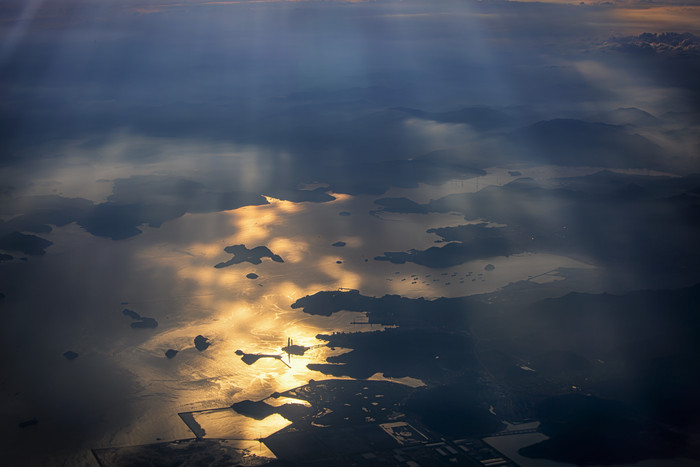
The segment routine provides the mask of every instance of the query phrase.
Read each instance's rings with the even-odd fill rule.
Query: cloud
[[[632,36],[612,38],[605,43],[604,47],[623,52],[630,53],[653,54],[677,56],[682,57],[700,57],[700,38],[690,33],[665,32],[661,33],[652,33],[646,32],[636,36]]]

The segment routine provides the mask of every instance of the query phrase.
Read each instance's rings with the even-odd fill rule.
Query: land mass
[[[269,257],[273,262],[284,263],[283,259],[278,255],[275,254],[266,247],[264,246],[258,246],[251,249],[246,248],[244,244],[234,245],[228,246],[223,250],[227,253],[234,255],[229,261],[217,263],[214,267],[217,268],[223,268],[244,262],[248,262],[256,265],[261,264],[262,258]]]

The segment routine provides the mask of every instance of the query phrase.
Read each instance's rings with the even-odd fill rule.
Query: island
[[[273,262],[284,263],[283,259],[278,255],[273,253],[270,249],[264,246],[258,246],[248,250],[244,244],[227,246],[224,250],[225,252],[234,255],[229,261],[217,263],[214,267],[217,268],[223,268],[244,262],[248,262],[252,264],[261,264],[262,258],[269,257]]]
[[[290,366],[283,360],[281,355],[267,354],[252,354],[246,353],[241,350],[236,350],[236,354],[240,356],[242,361],[248,365],[252,365],[262,358],[270,358],[274,359],[279,360],[287,366]]]
[[[131,327],[137,329],[150,329],[158,327],[158,322],[153,318],[147,317],[143,317],[138,313],[132,310],[128,309],[123,309],[121,313],[135,321],[131,323]]]
[[[288,338],[287,346],[281,348],[281,350],[290,355],[303,356],[311,347],[300,345],[294,344],[293,339]]]
[[[207,349],[211,344],[206,337],[202,336],[203,335],[199,335],[195,337],[194,342],[195,347],[198,351],[202,351]]]

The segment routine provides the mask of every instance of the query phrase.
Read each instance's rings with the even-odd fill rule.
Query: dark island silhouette
[[[173,349],[169,349],[165,352],[165,356],[169,359],[170,359],[174,358],[177,355],[178,351]]]
[[[132,322],[131,325],[132,328],[150,329],[155,328],[158,326],[158,322],[154,319],[149,317],[142,317],[140,321]]]
[[[398,327],[386,329],[385,331],[338,333],[327,335],[318,335],[317,338],[326,341],[328,347],[337,348],[354,349],[349,352],[327,358],[327,363],[308,363],[307,368],[335,377],[346,376],[361,379],[368,378],[377,373],[382,373],[386,376],[399,378],[410,377],[433,383],[443,382],[452,372],[470,372],[478,369],[478,363],[474,353],[474,341],[466,331],[452,331],[444,329],[422,329]]]
[[[146,224],[150,227],[157,228],[167,221],[179,218],[187,213],[207,213],[234,209],[244,206],[268,204],[267,200],[259,194],[235,191],[222,192],[214,190],[199,182],[183,178],[158,175],[135,175],[128,178],[121,178],[114,181],[113,191],[105,203],[97,204],[87,209],[85,213],[75,220],[87,231],[96,236],[108,237],[114,240],[121,240],[140,234],[140,226]]]
[[[283,359],[282,355],[268,354],[254,354],[246,353],[241,350],[236,350],[236,354],[240,356],[242,361],[248,365],[251,365],[255,363],[260,359],[264,358],[268,358],[275,359],[280,361],[287,366],[289,366]]]
[[[217,263],[214,267],[217,268],[223,268],[244,262],[248,262],[255,265],[261,264],[262,258],[269,257],[273,262],[284,263],[283,259],[278,255],[275,254],[266,247],[264,246],[258,246],[251,249],[246,248],[244,244],[227,246],[224,250],[224,252],[235,255],[229,261]]]
[[[301,404],[295,404],[289,403],[276,407],[270,405],[263,401],[256,401],[244,400],[231,405],[231,408],[241,415],[258,420],[262,420],[271,415],[276,413],[293,422],[308,416],[311,409]]]
[[[409,459],[422,460],[422,465],[448,465],[439,461],[442,454],[436,448],[445,450],[455,457],[450,465],[474,465],[478,463],[468,453],[470,449],[460,449],[459,442],[467,443],[486,459],[497,458],[496,451],[477,439],[455,441],[446,439],[445,435],[429,426],[431,413],[444,414],[439,410],[447,410],[449,404],[455,404],[451,432],[462,436],[481,435],[500,430],[503,425],[488,409],[472,404],[467,396],[458,400],[445,392],[435,393],[387,381],[331,380],[311,381],[306,385],[271,395],[260,401],[243,400],[232,404],[231,408],[242,415],[259,421],[276,413],[293,423],[262,440],[281,461],[301,465],[311,463],[321,465],[396,465],[397,459],[404,465]],[[272,405],[267,402],[281,397],[295,399],[305,403]],[[372,462],[353,462],[354,458]],[[440,402],[440,396],[446,396],[447,400]]]
[[[211,344],[207,338],[201,335],[199,335],[195,337],[194,342],[195,348],[199,351],[203,351],[207,349]]]
[[[70,198],[54,195],[45,195],[26,197],[26,212],[6,222],[0,222],[0,248],[19,251],[32,255],[40,255],[52,242],[23,232],[46,233],[52,231],[53,226],[61,226],[75,222],[92,235],[120,240],[139,235],[142,231],[139,227],[145,224],[153,228],[158,228],[166,221],[178,218],[187,213],[203,213],[229,210],[244,206],[268,204],[267,200],[259,194],[243,192],[216,192],[198,182],[181,178],[155,175],[136,175],[115,180],[112,193],[105,202],[96,204],[89,200],[80,198]]]
[[[303,356],[306,352],[312,348],[302,345],[294,344],[293,339],[288,338],[287,345],[281,348],[281,350],[289,355]]]
[[[67,350],[69,351],[64,352],[63,356],[67,359],[70,360],[76,360],[74,359],[78,358],[79,354],[71,350]]]
[[[158,322],[153,318],[147,317],[143,317],[138,313],[132,310],[128,309],[123,309],[122,313],[135,321],[131,323],[131,327],[137,329],[150,329],[158,327]]]
[[[653,458],[687,457],[697,459],[699,455],[687,436],[700,422],[700,403],[694,395],[700,392],[700,383],[695,360],[700,351],[700,284],[682,289],[632,292],[622,295],[570,293],[562,297],[538,300],[524,306],[520,301],[500,300],[498,294],[437,300],[413,299],[390,295],[378,298],[361,295],[358,291],[327,291],[301,298],[291,306],[307,313],[327,316],[341,310],[365,312],[368,324],[394,324],[393,328],[367,332],[342,332],[316,336],[332,348],[350,349],[344,353],[308,364],[308,368],[335,377],[367,378],[378,373],[397,378],[407,376],[421,379],[429,387],[419,391],[404,405],[427,426],[447,437],[484,436],[502,427],[497,419],[513,421],[542,420],[542,430],[550,439],[521,450],[521,455],[582,465],[628,463]]]
[[[556,254],[576,258],[589,258],[620,274],[632,270],[649,287],[660,287],[675,283],[688,284],[697,281],[696,266],[700,261],[700,243],[688,240],[700,236],[697,195],[700,185],[700,175],[694,174],[676,178],[622,174],[609,171],[601,171],[590,175],[555,179],[556,185],[528,178],[519,178],[501,186],[491,185],[475,193],[453,194],[421,204],[406,198],[380,198],[374,202],[383,207],[374,214],[385,212],[414,213],[461,213],[468,220],[488,219],[500,226],[481,223],[428,229],[442,240],[442,246],[402,251],[386,252],[374,259],[400,264],[411,262],[433,268],[445,268],[475,260],[518,254],[526,252]],[[651,208],[660,222],[648,223]],[[663,243],[654,239],[664,238]]]
[[[386,295],[380,298],[361,295],[358,290],[324,291],[300,298],[291,305],[292,310],[302,308],[304,313],[315,315],[328,316],[341,310],[363,312],[367,314],[368,324],[438,327],[463,327],[473,313],[485,308],[484,304],[474,299],[468,297],[448,298],[440,298],[433,300],[427,300],[423,298],[412,299],[396,295]]]
[[[346,243],[341,241],[340,241],[333,243],[332,246],[337,247],[342,247],[346,246]]]
[[[122,312],[124,315],[129,317],[134,320],[140,320],[141,318],[140,314],[132,310],[128,309],[123,309]]]
[[[14,251],[18,251],[28,255],[33,255],[37,256],[45,254],[47,248],[53,244],[52,242],[43,238],[30,234],[26,234],[15,231],[6,234],[0,237],[0,249]]]

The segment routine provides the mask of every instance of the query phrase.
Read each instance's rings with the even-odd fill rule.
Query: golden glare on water
[[[278,237],[270,240],[267,246],[274,252],[283,257],[285,261],[293,264],[302,262],[306,258],[309,253],[309,243],[298,238],[293,239],[289,238]]]
[[[582,263],[552,255],[515,255],[508,258],[491,258],[495,270],[484,271],[485,261],[476,261],[443,270],[416,265],[374,261],[374,257],[385,252],[431,247],[437,237],[425,231],[433,227],[465,224],[464,217],[452,214],[415,214],[367,215],[376,208],[371,198],[341,196],[329,203],[294,203],[268,198],[269,204],[216,213],[189,215],[162,225],[160,233],[197,231],[190,224],[221,225],[218,221],[207,224],[201,219],[221,218],[232,230],[220,232],[208,243],[186,238],[176,246],[154,242],[140,249],[135,258],[170,283],[174,296],[168,303],[168,320],[159,322],[158,332],[135,348],[124,348],[119,361],[144,384],[143,394],[168,393],[158,410],[171,412],[165,418],[179,426],[171,431],[181,437],[182,421],[171,414],[188,412],[208,437],[251,439],[270,434],[290,423],[277,415],[260,421],[239,415],[227,407],[240,400],[263,400],[271,394],[302,386],[312,379],[321,380],[329,377],[306,366],[310,363],[324,363],[329,356],[344,353],[349,349],[330,349],[317,335],[351,330],[355,332],[381,330],[383,326],[356,326],[367,319],[363,312],[340,311],[329,316],[315,316],[290,307],[297,299],[325,290],[356,289],[365,295],[381,296],[389,293],[412,297],[462,296],[496,289],[513,281],[540,275],[538,280],[556,280],[549,272],[561,266],[589,267]],[[214,265],[232,258],[223,248],[241,243],[247,247],[266,246],[285,261],[280,263],[264,256],[258,265],[245,262],[215,269]],[[424,383],[412,377],[393,379],[378,373],[369,379],[394,381],[416,388]],[[288,355],[282,350],[289,337],[307,349],[303,355]],[[196,350],[192,339],[199,334],[207,338],[211,346],[203,351]],[[163,352],[170,348],[179,351],[174,360],[163,359]],[[236,352],[257,356],[253,364],[246,364]],[[144,441],[132,432],[129,443]],[[352,216],[338,216],[341,211],[352,212]],[[154,426],[143,431],[148,434],[158,429]],[[139,240],[148,241],[147,230]]]
[[[249,423],[250,418],[238,414],[231,409],[226,409],[222,410],[212,410],[195,413],[193,417],[200,427],[204,429],[206,433],[204,437],[226,439],[260,439],[268,436],[291,424],[288,420],[277,414],[273,414],[260,421],[253,421],[256,423]]]

